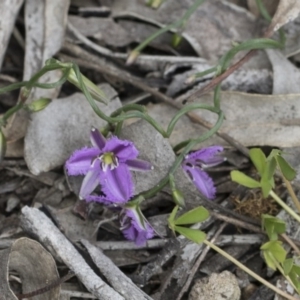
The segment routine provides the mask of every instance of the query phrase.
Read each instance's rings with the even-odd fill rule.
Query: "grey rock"
[[[92,126],[99,128],[105,126],[106,122],[98,117],[94,112],[82,93],[77,93],[68,97],[54,100],[42,111],[32,115],[25,138],[25,159],[31,172],[36,175],[51,170],[64,164],[73,151],[82,147],[90,144],[90,130]],[[121,107],[121,103],[117,95],[116,91],[107,84],[101,84],[100,87],[106,95],[107,98],[111,100],[108,105],[97,102],[98,106],[107,116],[117,109]]]
[[[214,273],[206,280],[198,280],[193,287],[189,295],[189,300],[227,300],[225,299],[232,300],[239,300],[241,296],[241,292],[236,278],[233,274],[227,271],[225,271],[219,274]]]

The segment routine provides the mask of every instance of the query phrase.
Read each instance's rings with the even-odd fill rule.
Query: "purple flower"
[[[133,241],[135,241],[136,245],[139,246],[145,245],[147,240],[152,238],[155,234],[154,230],[142,213],[138,205],[126,207],[121,211],[120,217],[121,229],[126,239]]]
[[[185,158],[182,164],[182,167],[189,176],[193,181],[195,185],[201,193],[209,199],[214,199],[215,197],[216,190],[212,179],[207,173],[203,171],[203,169],[215,166],[223,162],[225,158],[220,156],[219,152],[223,151],[223,147],[219,146],[212,146],[210,147],[204,148],[195,152],[189,154]]]
[[[138,151],[132,142],[125,140],[121,140],[114,136],[107,141],[98,130],[92,127],[90,139],[93,147],[86,147],[75,151],[65,164],[68,175],[85,175],[79,194],[80,198],[89,201],[94,201],[103,202],[107,204],[116,203],[122,203],[126,202],[132,197],[134,186],[132,180],[131,174],[129,170],[149,170],[153,168],[150,163],[142,160],[136,159],[138,155]],[[106,195],[100,196],[90,195],[99,184],[101,187],[101,191]]]

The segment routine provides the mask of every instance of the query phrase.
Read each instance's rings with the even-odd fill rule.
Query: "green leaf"
[[[270,240],[277,240],[278,238],[278,234],[280,234],[284,233],[286,229],[286,225],[284,221],[280,219],[269,215],[263,214],[262,217],[262,223],[263,227],[266,231]]]
[[[174,229],[180,234],[184,236],[194,242],[199,244],[205,240],[206,236],[207,235],[203,232],[199,230],[195,229],[188,228],[180,226],[175,226]]]
[[[297,289],[298,293],[299,293],[300,286],[299,277],[293,270],[292,268],[292,270],[289,274],[289,276],[291,280]]]
[[[293,265],[293,269],[292,267],[293,272],[295,272],[299,277],[300,275],[300,266],[297,265]]]
[[[281,150],[276,149],[272,149],[272,150],[268,157],[267,156],[267,161],[272,160],[270,159],[275,158],[279,155],[281,155]]]
[[[179,207],[180,206],[176,205],[170,215],[168,219],[168,224],[171,230],[172,229],[174,232],[174,225],[175,227],[174,220],[176,215],[179,208]]]
[[[288,163],[282,156],[277,156],[276,160],[277,160],[278,165],[283,175],[287,180],[292,181],[296,176],[296,172]]]
[[[263,175],[265,169],[266,161],[266,157],[262,150],[259,148],[251,148],[249,152],[250,157],[260,176],[264,176]]]
[[[271,183],[267,180],[263,179],[261,179],[261,182],[260,182],[263,195],[264,198],[267,198],[272,188],[272,187]]]
[[[263,251],[263,255],[266,263],[268,267],[276,271],[277,267],[276,269],[276,263],[275,265],[274,259],[270,252],[268,251]]]
[[[270,180],[273,179],[274,174],[276,169],[276,162],[275,158],[272,158],[268,160],[266,164],[265,172],[264,172],[262,177],[265,179],[270,181],[271,182]]]
[[[248,176],[241,172],[234,170],[236,171],[231,171],[231,177],[232,181],[236,182],[244,186],[251,188],[256,188],[261,187],[261,186],[260,182],[257,181]]]
[[[184,225],[197,223],[201,222],[205,220],[209,217],[209,213],[208,210],[201,206],[187,212],[179,217],[174,222],[175,225]]]
[[[293,265],[293,260],[292,258],[288,258],[290,259],[286,259],[283,263],[283,267],[284,273],[286,275],[288,275],[292,269]]]
[[[261,250],[264,250],[264,252],[269,252],[268,256],[269,255],[270,257],[270,253],[279,263],[283,263],[285,261],[286,257],[286,251],[282,246],[282,242],[280,241],[270,241],[261,246]]]

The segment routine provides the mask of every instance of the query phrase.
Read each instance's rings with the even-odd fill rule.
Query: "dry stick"
[[[300,254],[300,250],[299,249],[292,239],[284,233],[282,234],[280,234],[280,235],[284,241],[292,247],[299,257]]]
[[[238,220],[224,215],[211,210],[208,211],[210,211],[210,215],[214,217],[219,220],[221,220],[233,225],[237,226],[253,232],[265,234],[265,232],[259,227],[252,224],[250,224],[241,220]]]
[[[300,203],[292,187],[290,182],[282,175],[282,178],[291,197],[298,211],[299,213],[300,211]]]
[[[210,211],[211,216],[215,217],[216,219],[224,221],[228,223],[245,229],[253,232],[260,233],[266,235],[265,231],[264,231],[259,227],[248,223],[241,220],[234,219],[230,217],[224,215],[211,210]],[[298,255],[300,255],[300,251],[298,247],[299,245],[300,247],[300,242],[297,240],[293,239],[285,234],[280,234],[280,239],[290,245],[295,251]]]
[[[176,299],[176,300],[180,300],[185,292],[187,291],[192,281],[194,276],[198,269],[201,263],[209,252],[210,248],[209,246],[205,246],[207,247],[204,249],[199,257],[195,263],[189,274],[188,278],[186,282],[182,288],[179,294]],[[227,223],[224,222],[220,227],[211,240],[211,243],[215,243],[216,240],[219,236],[225,227],[226,227]]]

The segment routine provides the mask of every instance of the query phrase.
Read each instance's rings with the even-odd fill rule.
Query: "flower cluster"
[[[148,239],[152,238],[155,234],[154,230],[143,215],[136,201],[129,201],[134,194],[134,186],[130,170],[141,171],[152,170],[152,165],[148,162],[137,158],[139,153],[133,143],[127,140],[122,140],[114,136],[107,140],[103,136],[98,130],[92,128],[90,136],[92,147],[86,147],[75,151],[65,164],[68,175],[85,175],[81,187],[79,194],[80,199],[88,201],[96,201],[108,205],[112,205],[121,209],[120,218],[121,230],[126,238],[133,241],[138,245],[144,245]],[[213,146],[202,149],[187,155],[182,163],[182,168],[193,181],[195,185],[202,194],[212,200],[215,196],[216,191],[212,178],[203,170],[221,163],[225,160],[219,155],[223,148],[219,146]]]
[[[214,199],[216,191],[212,178],[204,171],[204,169],[212,167],[222,163],[225,159],[224,157],[220,156],[220,152],[223,151],[223,147],[219,146],[213,146],[201,149],[186,156],[182,164],[182,169],[186,172],[200,192],[209,199]]]
[[[134,208],[126,208],[126,204],[134,194],[134,186],[130,170],[146,171],[152,169],[152,165],[146,161],[138,159],[138,151],[132,142],[120,139],[115,136],[107,140],[103,136],[97,129],[92,128],[90,138],[93,147],[86,147],[75,151],[65,164],[68,175],[85,175],[81,187],[79,194],[80,199],[88,201],[95,201],[109,205],[113,204],[121,207],[125,206],[124,210],[128,219],[123,218],[121,223],[125,237],[139,244],[154,236],[154,232],[151,226],[147,222],[142,222],[136,217],[142,214],[136,205]],[[94,192],[99,185],[101,189],[101,194]]]

